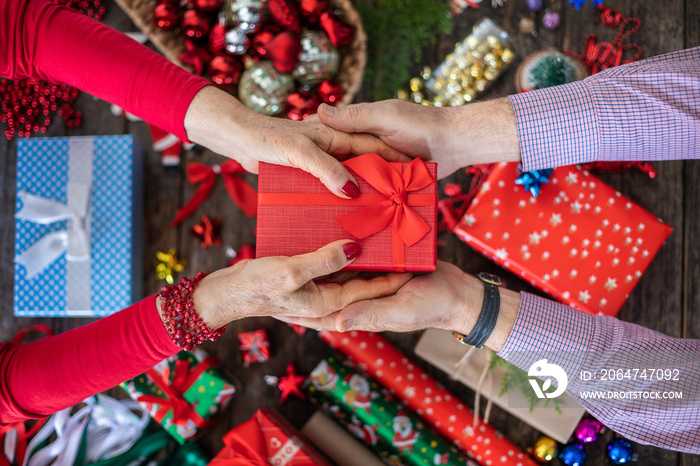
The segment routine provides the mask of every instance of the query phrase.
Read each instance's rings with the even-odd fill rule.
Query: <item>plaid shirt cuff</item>
[[[595,325],[595,316],[574,309],[562,304],[527,293],[522,292],[520,309],[510,336],[505,345],[498,355],[511,363],[527,372],[530,366],[534,362],[533,357],[536,353],[553,352],[566,352],[567,360],[556,361],[568,374],[577,373],[586,356],[594,337]]]
[[[515,112],[519,136],[523,170],[527,171],[594,161],[598,152],[598,128],[594,104],[585,80],[564,85],[542,89],[510,96]]]

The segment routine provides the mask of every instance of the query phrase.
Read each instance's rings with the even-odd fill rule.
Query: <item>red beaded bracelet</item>
[[[162,298],[161,309],[165,328],[171,339],[176,345],[188,351],[205,341],[217,341],[225,330],[226,326],[213,330],[207,327],[194,308],[193,293],[197,284],[207,275],[200,271],[192,280],[183,277],[177,284],[164,286],[158,296]]]

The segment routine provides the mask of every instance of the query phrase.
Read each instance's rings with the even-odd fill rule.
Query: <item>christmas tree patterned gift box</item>
[[[196,348],[191,352],[183,351],[167,359],[135,378],[120,384],[127,392],[131,398],[142,404],[152,417],[181,444],[195,436],[200,429],[211,424],[217,414],[227,406],[235,392],[235,387],[214,366],[214,360],[204,352]]]
[[[141,220],[141,168],[140,152],[135,149],[132,136],[99,136],[95,137],[74,137],[19,139],[17,147],[17,190],[15,227],[14,314],[18,316],[105,316],[125,308],[142,297],[140,286],[141,269],[140,228],[135,227]]]
[[[615,316],[665,240],[672,233],[672,228],[585,170],[575,166],[560,167],[553,171],[547,183],[541,185],[539,195],[534,197],[514,183],[520,174],[516,163],[502,163],[495,167],[454,231],[465,242],[495,262],[523,278],[542,291],[575,308],[592,313]]]
[[[447,442],[429,428],[414,414],[407,410],[383,388],[347,365],[341,356],[331,356],[322,361],[311,373],[305,384],[305,388],[311,399],[318,404],[336,420],[388,463],[393,464],[421,465],[428,464],[471,465]]]

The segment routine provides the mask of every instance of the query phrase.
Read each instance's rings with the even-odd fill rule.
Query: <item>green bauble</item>
[[[269,61],[263,61],[254,65],[243,73],[240,79],[238,87],[238,92],[239,98],[246,106],[259,113],[272,116],[277,114],[283,110],[286,99],[294,90],[294,82],[290,75],[278,72]]]

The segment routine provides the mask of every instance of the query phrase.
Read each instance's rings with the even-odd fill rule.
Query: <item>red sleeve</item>
[[[34,343],[17,346],[7,343],[0,345],[0,425],[16,422],[29,418],[38,418],[74,405],[87,397],[111,388],[144,372],[166,358],[178,352],[180,348],[173,344],[165,330],[155,305],[154,295],[117,313],[87,325],[56,336],[41,339]]]
[[[65,7],[43,0],[0,0],[0,76],[13,79],[32,78],[70,85],[117,105],[186,141],[184,118],[188,107],[197,92],[208,83],[203,79],[187,72],[141,44],[107,26]]]

